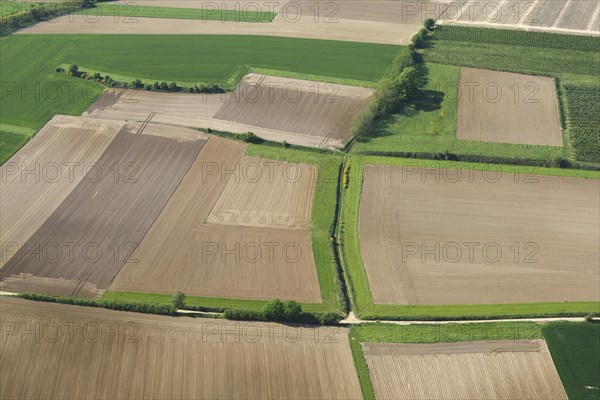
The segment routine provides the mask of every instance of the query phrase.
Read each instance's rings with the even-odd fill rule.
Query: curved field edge
[[[156,18],[179,19],[190,19],[206,21],[212,20],[228,22],[270,23],[276,15],[276,12],[241,10],[219,10],[188,8],[149,6],[141,6],[135,3],[115,4],[106,4],[98,3],[92,8],[79,11],[74,14],[83,14],[92,21],[102,16],[110,16],[114,17],[116,21],[123,19],[124,22],[135,23],[137,18]]]
[[[374,304],[361,255],[358,226],[359,208],[362,189],[364,164],[373,164],[430,168],[463,169],[525,174],[570,177],[593,179],[600,179],[600,172],[592,171],[536,167],[499,165],[429,160],[422,160],[371,156],[353,155],[349,157],[350,168],[348,188],[342,191],[340,248],[344,267],[349,278],[347,283],[354,307],[354,311],[358,317],[365,319],[404,320],[450,320],[473,319],[497,319],[519,317],[580,316],[600,311],[600,302],[567,302],[477,305],[382,305]]]
[[[297,163],[318,165],[318,174],[312,214],[312,247],[322,299],[322,303],[302,303],[303,310],[311,312],[340,312],[343,308],[343,294],[340,293],[336,262],[333,252],[331,238],[331,233],[335,218],[338,179],[342,156],[337,154],[314,151],[307,151],[295,149],[285,149],[279,146],[269,145],[250,145],[246,153],[247,156]],[[260,301],[192,296],[186,296],[186,305],[219,312],[230,308],[258,311],[262,310],[267,301]],[[112,291],[108,290],[103,294],[102,299],[165,304],[170,304],[174,294],[161,294],[134,292]]]
[[[422,325],[424,324],[402,325],[395,325],[376,323],[351,326],[349,334],[349,341],[364,400],[375,400],[373,387],[369,375],[368,367],[362,349],[361,342],[386,343],[431,343],[477,341],[516,340],[529,340],[543,338],[542,332],[538,324],[530,322],[495,322],[489,323]]]

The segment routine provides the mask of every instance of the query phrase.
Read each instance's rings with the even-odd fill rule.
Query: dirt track
[[[63,116],[55,116],[22,148],[0,168],[1,183],[0,200],[0,268],[9,260],[59,206],[84,177],[86,166],[97,160],[124,125],[124,123]]]
[[[476,171],[463,171],[459,176],[455,170],[434,170],[430,172],[413,168],[375,166],[366,165],[359,221],[359,229],[362,257],[375,303],[392,304],[487,304],[566,301],[599,301],[600,292],[598,260],[600,256],[598,227],[600,223],[600,181],[590,180],[505,174],[499,178],[494,171],[486,175]]]
[[[111,285],[111,290],[124,290],[169,293],[181,290],[190,295],[267,300],[275,298],[290,299],[308,302],[320,302],[321,298],[311,246],[310,231],[213,224],[206,224],[212,209],[221,196],[220,207],[227,206],[229,199],[222,196],[235,195],[233,189],[239,186],[230,181],[237,179],[243,181],[245,173],[239,164],[246,146],[237,142],[211,137],[165,208],[135,252]],[[249,203],[239,205],[250,213],[252,204],[262,213],[274,214],[287,205],[269,201],[269,193],[278,197],[288,185],[278,180],[270,184],[268,180],[260,185],[242,184],[244,197]],[[306,185],[299,185],[297,195],[312,202],[310,179]],[[270,224],[280,228],[282,224]]]
[[[169,131],[165,137],[161,126],[135,124],[127,126],[119,132],[95,165],[23,246],[28,251],[16,253],[5,265],[1,271],[1,287],[6,290],[41,292],[63,295],[95,296],[109,285],[125,261],[144,236],[193,162],[205,141],[196,133],[174,137]]]
[[[460,79],[460,96],[458,104],[457,138],[462,140],[554,146],[563,147],[562,133],[558,111],[558,102],[553,79],[550,78],[462,67]]]
[[[348,342],[347,330],[338,328],[300,328],[274,324],[235,322],[211,319],[157,316],[30,301],[2,297],[0,308],[2,339],[0,346],[0,397],[4,399],[101,399],[134,398],[223,399],[271,398],[276,399],[306,399],[361,398],[361,392]]]
[[[363,343],[363,348],[376,398],[383,399],[508,399],[554,400],[567,398],[545,342],[541,340],[529,341],[464,342],[460,343],[414,344],[392,343]]]

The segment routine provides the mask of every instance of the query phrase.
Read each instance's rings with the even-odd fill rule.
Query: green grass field
[[[459,140],[456,137],[458,85],[461,67],[428,63],[425,65],[427,72],[427,84],[413,102],[406,107],[401,113],[393,115],[387,120],[379,124],[379,128],[376,134],[356,142],[353,147],[355,152],[374,151],[391,151],[466,154],[471,155],[483,155],[495,157],[516,157],[526,159],[553,160],[557,157],[569,158],[567,149],[547,146],[521,145]]]
[[[341,155],[293,149],[285,149],[281,146],[255,145],[250,145],[247,152],[248,156],[264,158],[295,163],[317,164],[319,168],[312,215],[312,248],[321,292],[322,302],[317,304],[303,304],[303,310],[316,312],[339,311],[343,307],[338,288],[338,279],[335,260],[331,247],[331,231],[335,218],[335,206],[339,168],[343,159]],[[188,296],[185,304],[218,310],[226,308],[235,308],[259,311],[267,301],[256,301],[212,298],[195,296]],[[168,294],[161,294],[106,291],[103,296],[104,299],[113,299],[154,303],[170,303],[172,295]]]
[[[116,18],[126,19],[131,22],[135,22],[135,18],[157,18],[180,19],[210,20],[236,22],[254,22],[269,23],[275,17],[276,13],[264,11],[262,12],[249,9],[231,10],[219,10],[188,8],[161,7],[155,6],[141,6],[135,3],[115,4],[97,3],[96,7],[80,11],[76,14],[82,14],[94,18],[100,16],[108,16]]]
[[[2,54],[0,62],[0,78],[3,83],[0,111],[0,123],[38,129],[56,113],[78,115],[86,109],[103,89],[100,85],[88,81],[74,79],[54,70],[62,64],[78,64],[100,71],[161,81],[214,82],[226,81],[243,65],[307,74],[375,82],[382,76],[397,51],[397,46],[344,42],[252,36],[186,35],[153,35],[151,41],[145,35],[13,35],[0,39]],[[370,63],[362,62],[366,56]]]
[[[572,400],[600,400],[600,323],[551,323],[542,326],[542,331],[551,353],[554,362],[568,396]]]
[[[348,188],[344,190],[342,196],[341,219],[339,235],[344,266],[350,280],[349,286],[355,313],[360,317],[366,319],[398,319],[417,320],[440,319],[491,319],[517,316],[584,315],[590,312],[600,311],[600,305],[596,302],[512,304],[486,305],[442,305],[438,306],[416,305],[374,305],[360,251],[360,244],[358,226],[359,208],[362,189],[363,169],[365,164],[404,165],[423,168],[443,168],[493,171],[497,173],[509,173],[575,177],[593,179],[600,179],[600,172],[566,169],[467,163],[447,161],[423,160],[353,155],[348,159],[351,165]]]
[[[364,399],[371,400],[375,398],[366,363],[360,342],[393,343],[430,343],[476,341],[486,340],[490,341],[503,340],[526,340],[542,338],[542,334],[537,324],[528,322],[497,322],[495,323],[450,324],[434,325],[419,325],[419,324],[403,326],[377,323],[354,326],[350,328],[350,344]]]

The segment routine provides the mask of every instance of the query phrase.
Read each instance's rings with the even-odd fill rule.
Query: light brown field
[[[111,290],[122,290],[169,293],[181,290],[190,295],[265,300],[280,298],[308,302],[321,302],[321,297],[311,245],[310,231],[215,224],[206,222],[216,202],[221,201],[214,213],[222,219],[221,210],[225,210],[229,204],[255,214],[260,213],[275,215],[287,206],[271,201],[270,195],[280,198],[290,186],[278,180],[272,184],[263,182],[259,185],[229,183],[237,178],[244,180],[240,162],[246,146],[237,142],[211,137],[149,232],[111,285]],[[293,192],[309,202],[295,206],[294,215],[304,215],[310,208],[314,187],[307,173],[307,180]],[[242,204],[235,198],[226,198],[238,187],[248,203]],[[271,226],[283,227],[272,220]],[[248,222],[240,218],[239,223]]]
[[[63,116],[55,116],[22,148],[0,168],[1,183],[0,200],[0,268],[7,262],[53,213],[84,177],[86,166],[97,161],[123,126],[122,122],[97,120]]]
[[[306,399],[361,398],[361,392],[348,342],[348,330],[336,328],[300,328],[275,324],[232,322],[222,320],[155,316],[57,304],[32,302],[4,297],[0,303],[0,317],[2,332],[0,347],[0,397],[4,399],[105,399],[128,398],[227,399]],[[24,329],[37,330],[34,334],[26,335]]]
[[[599,265],[600,181],[592,180],[490,173],[484,174],[478,171],[427,170],[410,167],[393,167],[366,165],[359,219],[359,230],[362,257],[375,303],[392,304],[485,304],[570,301],[600,301],[600,270]]]
[[[567,397],[544,340],[525,341],[467,342],[455,343],[417,344],[385,343],[363,343],[363,351],[368,367],[376,398],[381,399],[478,399],[504,399],[559,400]]]
[[[61,295],[97,296],[109,285],[131,253],[137,246],[161,211],[196,157],[205,142],[198,132],[146,124],[129,124],[119,131],[95,165],[38,228],[22,247],[26,250],[18,253],[8,260],[0,272],[1,286],[4,290],[42,292]]]
[[[276,161],[250,157],[244,157],[240,159],[239,168],[240,172],[230,178],[226,186],[207,219],[209,223],[231,224],[244,226],[267,227],[310,230],[311,225],[312,205],[315,191],[317,170],[316,165],[308,165],[285,163]]]
[[[225,102],[225,97],[220,95],[208,95],[198,94],[190,95],[128,90],[119,96],[115,91],[107,90],[83,115],[95,118],[128,121],[146,121],[149,117],[152,122],[158,123],[198,128],[209,128],[215,130],[242,134],[250,131],[264,139],[274,141],[285,141],[292,144],[310,147],[343,147],[339,140],[332,140],[319,136],[306,135],[263,128],[229,121],[213,119],[213,116]]]
[[[554,146],[563,146],[556,93],[552,78],[462,67],[459,86],[460,95],[458,103],[457,138],[461,140]]]
[[[270,24],[255,23],[188,20],[184,19],[143,18],[135,17],[135,23],[121,19],[116,20],[112,15],[101,16],[90,23],[90,18],[80,15],[43,22],[21,30],[17,33],[94,34],[220,34],[277,36],[404,45],[409,44],[411,37],[421,28],[423,19],[437,16],[445,9],[445,5],[435,2],[410,1],[412,2],[355,0],[334,2],[326,1],[302,1],[274,2],[278,14]],[[171,2],[144,2],[140,5],[157,5],[161,3],[174,7]],[[270,11],[265,3],[256,3],[265,11]],[[225,9],[231,9],[231,2],[225,2]],[[221,3],[217,1],[218,7],[222,8]]]
[[[275,130],[332,138],[345,144],[349,138],[353,117],[366,107],[374,92],[370,89],[342,85],[268,76],[257,74],[248,74],[238,84],[235,92],[228,95],[225,103],[214,116],[214,118]]]

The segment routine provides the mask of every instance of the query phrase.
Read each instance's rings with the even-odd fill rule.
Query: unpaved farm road
[[[584,322],[586,318],[580,317],[539,318],[526,318],[504,319],[476,320],[461,320],[439,321],[412,321],[368,320],[363,320],[356,318],[355,314],[351,311],[346,319],[340,321],[340,324],[349,325],[354,325],[370,323],[382,323],[398,325],[406,325],[429,324],[433,325],[440,324],[449,324],[456,323],[460,324],[475,323],[511,322],[529,322],[544,323],[560,321],[575,322]],[[212,316],[221,315],[221,313],[211,312],[202,312],[178,309],[177,312],[183,314],[212,315]],[[17,296],[19,293],[0,291],[0,296]]]

